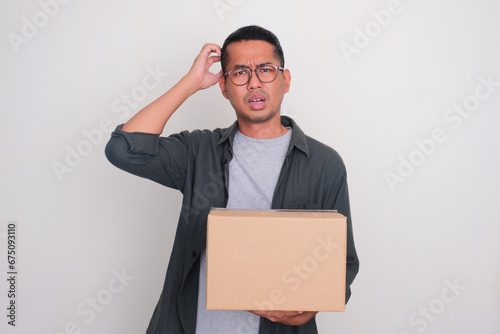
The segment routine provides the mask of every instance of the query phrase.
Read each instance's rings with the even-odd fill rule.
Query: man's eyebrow
[[[233,67],[235,68],[239,68],[241,67],[246,68],[250,68],[246,65],[242,64],[237,64]],[[273,64],[270,62],[264,62],[259,64],[255,67],[260,67],[258,66]]]

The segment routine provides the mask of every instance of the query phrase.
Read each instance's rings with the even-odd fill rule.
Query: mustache
[[[244,98],[245,101],[247,101],[254,95],[259,94],[263,95],[266,99],[267,101],[270,97],[269,95],[266,91],[260,90],[256,90],[258,91],[253,91],[246,94]]]

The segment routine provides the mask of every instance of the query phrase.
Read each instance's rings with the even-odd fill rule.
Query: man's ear
[[[227,94],[226,79],[224,75],[219,78],[219,84],[221,91],[223,95],[226,99],[229,99]]]
[[[289,70],[287,69],[286,68],[283,72],[284,80],[285,93],[287,93],[289,91],[291,80],[291,75]]]

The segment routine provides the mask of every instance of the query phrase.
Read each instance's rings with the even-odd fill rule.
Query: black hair
[[[221,51],[221,66],[224,73],[226,72],[226,67],[229,61],[226,49],[231,43],[235,42],[251,40],[261,40],[269,43],[274,46],[274,55],[280,62],[280,66],[284,68],[284,54],[282,48],[278,39],[272,32],[266,29],[259,26],[253,25],[249,25],[238,29],[229,35],[224,42]]]

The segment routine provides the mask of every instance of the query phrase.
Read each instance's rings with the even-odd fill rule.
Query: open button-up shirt
[[[237,122],[225,129],[185,131],[165,137],[153,134],[123,132],[118,125],[106,147],[106,155],[110,162],[119,168],[136,175],[146,178],[182,192],[183,200],[173,247],[162,292],[147,330],[147,334],[195,334],[197,306],[200,254],[206,246],[206,225],[208,213],[212,207],[225,207],[228,199],[229,162],[232,158],[232,142],[238,126]],[[293,129],[291,141],[280,174],[271,204],[273,209],[302,209],[335,210],[347,217],[346,298],[346,303],[350,296],[350,286],[358,271],[359,263],[354,244],[345,165],[335,150],[304,134],[291,118],[282,115],[282,124]],[[301,326],[288,326],[261,318],[259,334],[310,334],[317,333],[315,318]]]

